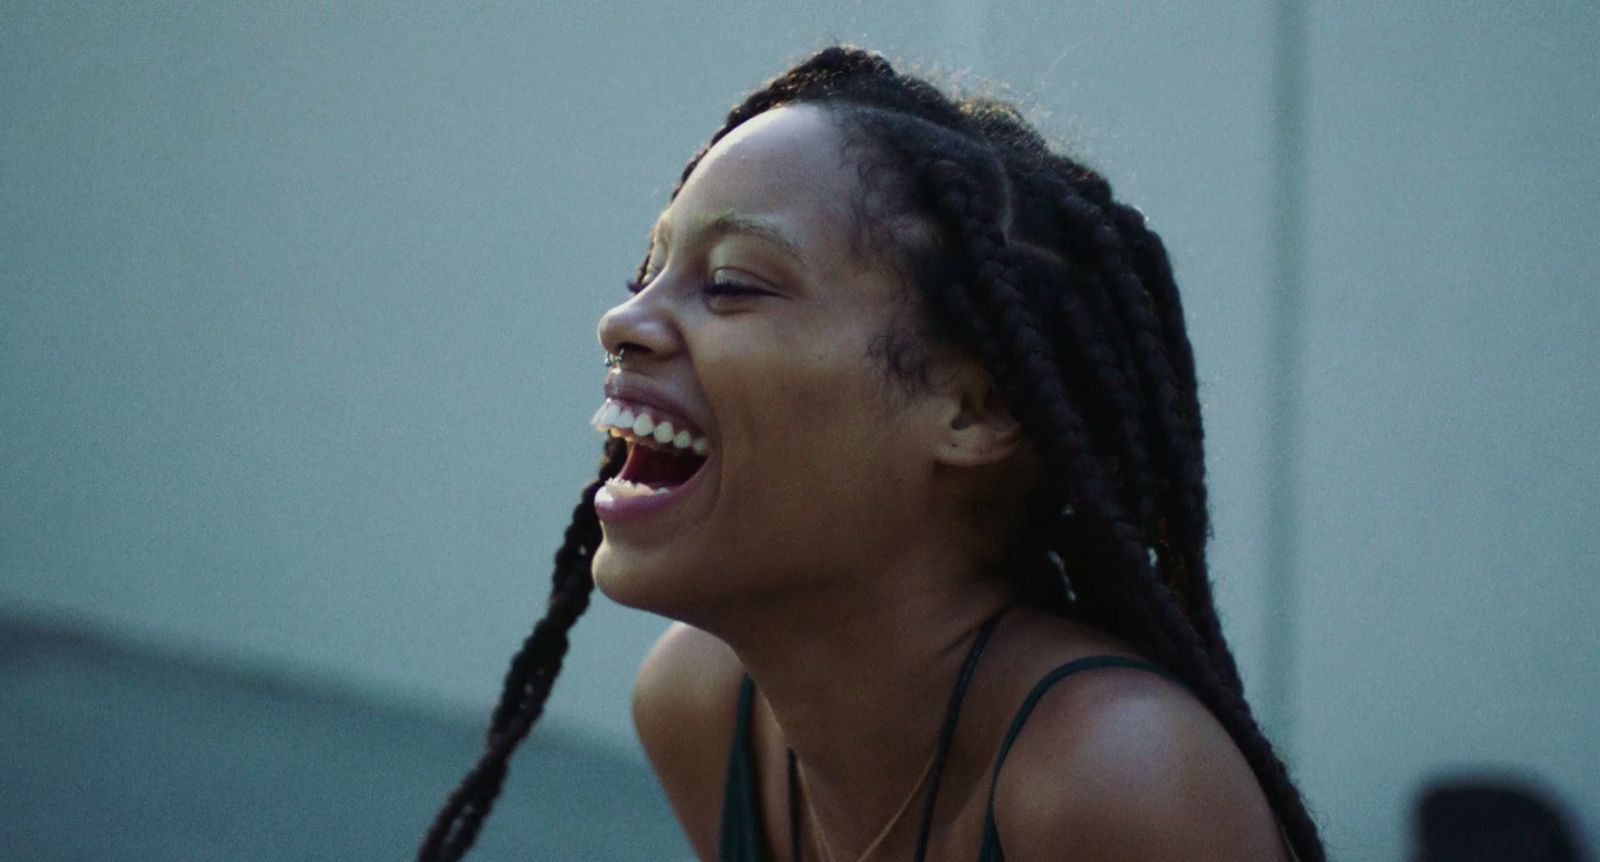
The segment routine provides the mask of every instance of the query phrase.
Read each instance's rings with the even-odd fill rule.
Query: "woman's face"
[[[612,599],[684,619],[745,599],[778,596],[797,587],[872,572],[913,528],[929,491],[933,460],[921,456],[919,429],[938,421],[933,403],[895,388],[873,352],[902,309],[903,291],[889,269],[852,253],[850,208],[858,199],[856,171],[833,120],[820,107],[788,106],[760,115],[737,128],[709,151],[656,224],[643,288],[601,317],[598,336],[608,352],[626,351],[620,371],[612,371],[597,423],[613,429],[632,421],[629,437],[654,443],[633,443],[628,467],[595,498],[605,537],[593,563],[597,584]]]

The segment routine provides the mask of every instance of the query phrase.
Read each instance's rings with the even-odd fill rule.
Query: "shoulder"
[[[1183,687],[1145,669],[1102,667],[1078,672],[1052,686],[1038,702],[1006,758],[995,789],[994,816],[1008,860],[1058,859],[1069,847],[1074,858],[1112,862],[1119,860],[1274,860],[1283,858],[1279,835],[1270,807],[1244,757],[1217,719]]]
[[[645,658],[634,685],[632,711],[639,740],[686,834],[701,858],[714,858],[727,760],[733,736],[736,700],[743,669],[736,655],[719,639],[691,626],[677,622],[668,628]]]

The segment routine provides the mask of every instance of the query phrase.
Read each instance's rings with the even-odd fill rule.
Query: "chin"
[[[637,554],[603,541],[593,559],[592,570],[595,586],[602,595],[619,605],[698,625],[712,609],[725,605],[731,597],[717,591],[717,586],[728,582],[710,575],[706,565],[675,565],[656,554]]]
[[[602,542],[592,559],[591,570],[596,589],[610,600],[630,607],[634,605],[627,600],[629,581],[628,567],[624,561],[619,559],[619,555],[608,542]]]
[[[672,584],[678,580],[666,572],[655,571],[658,567],[624,550],[620,550],[608,542],[602,542],[593,559],[592,572],[596,589],[608,599],[626,607],[670,616],[671,594],[678,591],[672,589]]]

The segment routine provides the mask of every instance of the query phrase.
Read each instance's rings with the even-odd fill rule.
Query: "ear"
[[[935,460],[948,466],[975,467],[1001,462],[1014,455],[1025,442],[1025,436],[1020,425],[1012,416],[989,376],[975,362],[964,362],[952,373],[940,396],[941,423],[937,432]]]

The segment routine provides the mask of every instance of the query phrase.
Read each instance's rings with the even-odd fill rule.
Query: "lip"
[[[623,376],[624,372],[614,372],[605,378],[603,387],[606,397],[654,408],[665,413],[688,421],[691,432],[698,436],[709,436],[704,423],[699,421],[675,398],[665,391],[632,376]]]

